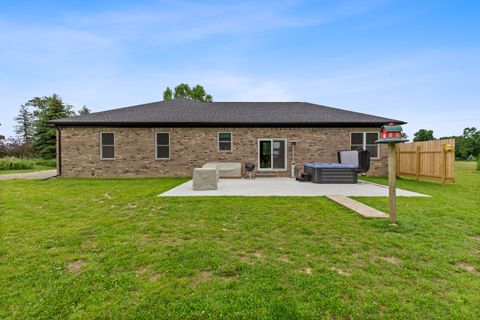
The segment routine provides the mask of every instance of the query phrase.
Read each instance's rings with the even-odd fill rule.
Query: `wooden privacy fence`
[[[443,139],[441,140],[436,140],[398,144],[396,145],[397,161],[397,176],[401,175],[415,177],[418,181],[420,178],[439,179],[443,182],[455,180],[455,139]]]

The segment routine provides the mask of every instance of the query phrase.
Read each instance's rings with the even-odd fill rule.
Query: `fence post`
[[[440,171],[442,185],[445,185],[446,179],[446,155],[445,144],[442,145],[441,162],[441,168],[440,166],[441,173]]]
[[[420,163],[421,158],[420,157],[420,152],[421,148],[422,147],[418,146],[416,148],[416,180],[419,180],[420,175],[421,161]]]

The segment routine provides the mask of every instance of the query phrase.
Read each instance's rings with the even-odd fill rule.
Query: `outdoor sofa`
[[[202,166],[202,168],[214,168],[218,169],[220,178],[241,178],[242,174],[241,173],[241,163],[239,162],[209,162]]]

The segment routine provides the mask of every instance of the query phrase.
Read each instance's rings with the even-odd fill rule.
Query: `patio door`
[[[286,170],[286,139],[258,139],[258,156],[259,170]]]

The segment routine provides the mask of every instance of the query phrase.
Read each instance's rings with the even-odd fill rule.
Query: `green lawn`
[[[476,319],[480,313],[480,174],[474,174],[472,163],[458,163],[457,182],[443,187],[439,183],[399,180],[399,187],[432,195],[432,198],[398,198],[398,226],[394,227],[382,220],[366,220],[325,198],[264,197],[184,198],[160,198],[156,195],[185,181],[181,179],[91,180],[85,179],[58,179],[43,181],[0,181],[0,318],[84,319],[90,318],[141,319],[180,319],[241,318],[245,319],[344,318],[369,318]],[[387,210],[387,198],[359,198],[363,202],[382,210]],[[384,184],[385,179],[371,179]]]
[[[6,170],[0,170],[0,175],[3,174],[20,173],[24,173],[37,171],[48,170],[53,170],[56,168],[42,165],[33,165],[33,168],[32,169]]]

